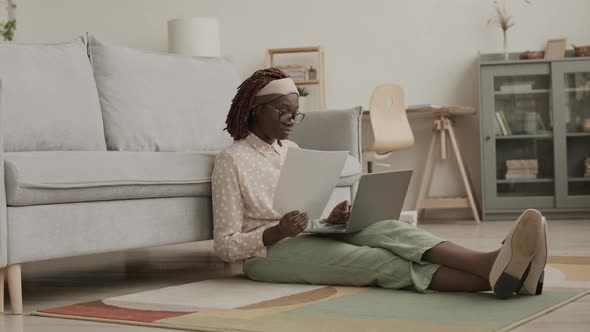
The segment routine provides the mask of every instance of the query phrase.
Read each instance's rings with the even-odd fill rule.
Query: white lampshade
[[[168,21],[168,49],[170,53],[182,54],[184,55],[202,57],[220,57],[220,43],[219,22],[217,18],[212,18],[198,17],[196,18],[189,18],[175,19]]]

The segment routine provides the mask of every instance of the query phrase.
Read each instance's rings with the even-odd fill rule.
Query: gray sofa
[[[21,264],[73,256],[212,239],[212,225],[210,176],[215,153],[231,143],[231,137],[223,130],[225,116],[240,80],[233,66],[224,60],[201,60],[173,55],[152,53],[106,44],[91,37],[60,44],[44,45],[0,44],[0,147],[0,236],[0,285],[4,285],[4,272],[6,272],[13,314],[22,314]],[[352,197],[360,172],[360,107],[348,110],[314,112],[293,132],[292,139],[305,148],[332,150],[350,150],[350,156],[330,203]]]

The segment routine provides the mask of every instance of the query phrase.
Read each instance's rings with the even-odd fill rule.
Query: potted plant
[[[299,95],[299,112],[304,113],[305,113],[305,108],[307,100],[307,96],[309,95],[309,91],[306,88],[298,87],[297,88]]]
[[[7,22],[0,22],[0,34],[3,38],[4,41],[12,41],[16,27],[16,23],[15,14],[16,5],[13,0],[7,0],[6,2]]]
[[[315,67],[311,66],[310,66],[308,70],[308,74],[309,80],[316,80],[317,78],[317,69]]]

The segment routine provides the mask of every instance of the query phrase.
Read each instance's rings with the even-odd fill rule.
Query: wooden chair
[[[395,151],[410,147],[414,144],[414,137],[406,114],[405,95],[403,90],[399,85],[393,84],[380,85],[373,91],[370,102],[369,116],[373,132],[373,144],[368,148],[363,150],[363,158],[368,164],[368,173],[372,173],[373,169],[373,163],[384,159],[388,157]],[[415,226],[417,223],[416,211],[402,211],[399,219]],[[390,166],[389,164],[383,163],[376,163],[382,166]]]
[[[414,137],[406,114],[405,95],[403,90],[399,85],[393,84],[384,84],[379,86],[373,91],[370,102],[369,116],[373,132],[374,141],[370,147],[363,150],[363,159],[367,161],[368,173],[372,173],[373,169],[373,163],[384,159],[390,156],[392,152],[412,146],[414,143]],[[383,163],[379,163],[379,165],[390,166],[387,164]]]

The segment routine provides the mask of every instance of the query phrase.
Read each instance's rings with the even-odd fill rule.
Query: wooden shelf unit
[[[324,53],[322,48],[318,46],[311,46],[309,47],[283,48],[277,48],[267,49],[266,56],[268,67],[274,67],[276,64],[275,56],[282,54],[305,53],[317,53],[318,58],[317,61],[317,79],[313,80],[295,80],[295,84],[300,85],[319,85],[320,103],[320,108],[325,110],[325,87],[324,64]]]

